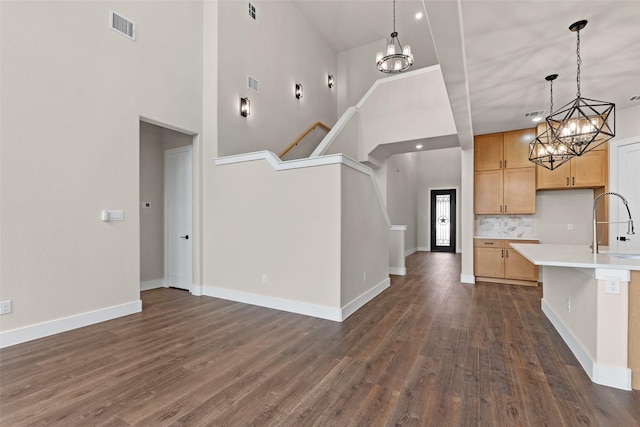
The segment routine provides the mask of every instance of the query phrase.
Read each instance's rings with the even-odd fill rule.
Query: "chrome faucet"
[[[594,199],[593,208],[593,241],[591,247],[592,253],[597,254],[598,252],[597,229],[597,223],[625,223],[623,222],[614,222],[604,221],[598,222],[596,218],[597,201],[606,195],[614,195],[620,198],[625,206],[627,210],[629,218],[626,222],[628,225],[627,235],[633,235],[635,234],[633,221],[631,215],[627,200],[620,194],[615,192],[603,192]]]

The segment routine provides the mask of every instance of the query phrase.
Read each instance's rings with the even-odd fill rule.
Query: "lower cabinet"
[[[474,261],[476,281],[501,283],[518,285],[537,286],[538,280],[538,267],[530,262],[516,251],[510,247],[510,243],[526,243],[537,244],[538,240],[516,240],[475,238],[474,241]]]

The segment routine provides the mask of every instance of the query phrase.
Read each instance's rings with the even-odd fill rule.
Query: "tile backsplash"
[[[502,215],[493,216],[485,215],[475,215],[475,236],[482,237],[499,237],[522,238],[534,238],[534,224],[533,215],[512,215],[514,216]]]

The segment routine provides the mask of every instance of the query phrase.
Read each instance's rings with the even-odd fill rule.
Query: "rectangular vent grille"
[[[135,41],[136,31],[136,27],[135,23],[112,11],[111,12],[110,25],[113,30]]]
[[[524,114],[525,118],[530,118],[534,117],[541,116],[544,114],[545,110],[541,110],[537,111],[534,111],[528,112]]]
[[[259,16],[257,7],[250,2],[248,4],[248,13],[250,18],[255,21],[258,22],[258,18]]]
[[[633,96],[629,98],[628,102],[640,102],[640,95],[635,95],[637,96]]]
[[[258,92],[258,89],[259,85],[258,80],[250,76],[248,76],[247,87],[252,90],[256,92]]]

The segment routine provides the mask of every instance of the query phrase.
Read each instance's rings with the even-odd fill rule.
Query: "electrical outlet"
[[[268,283],[268,278],[266,274],[263,274],[261,280],[263,285],[269,284]]]
[[[606,286],[605,290],[607,294],[618,294],[618,296],[621,292],[620,285],[621,285],[620,280],[620,278],[616,277],[609,277],[607,278],[606,279]]]
[[[568,231],[572,231],[574,228],[573,224],[569,223],[568,225],[567,223],[567,229]]]
[[[1,301],[0,304],[0,314],[8,314],[12,313],[12,302],[11,300],[7,300],[5,301]]]
[[[363,277],[363,281],[365,281],[366,283],[367,277],[367,272],[364,272]]]
[[[570,312],[571,312],[571,299],[569,298],[567,298],[567,311]]]

